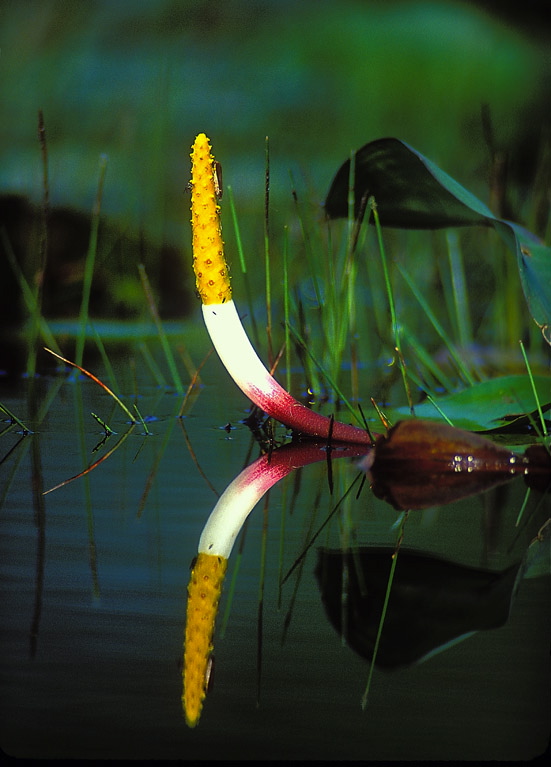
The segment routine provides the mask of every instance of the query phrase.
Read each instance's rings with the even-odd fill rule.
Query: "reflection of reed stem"
[[[361,702],[362,709],[366,709],[376,660],[383,630],[396,567],[400,548],[404,535],[405,526],[408,516],[407,510],[403,515],[400,524],[397,542],[392,557],[390,570],[381,614],[372,655],[368,678]]]
[[[37,530],[36,553],[36,567],[34,601],[30,630],[30,657],[34,658],[36,656],[42,611],[44,584],[46,548],[46,517],[45,504],[42,492],[43,478],[40,444],[40,434],[36,434],[36,439],[32,439],[31,462],[34,516],[35,525]],[[28,400],[32,403],[34,398]],[[31,405],[34,411],[35,405]]]

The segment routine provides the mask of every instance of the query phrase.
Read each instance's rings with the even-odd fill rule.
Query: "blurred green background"
[[[358,256],[357,279],[342,312],[330,255],[342,267],[348,221],[323,226],[323,202],[334,174],[354,149],[385,135],[405,140],[483,200],[499,215],[512,218],[549,240],[551,62],[547,10],[541,3],[301,0],[0,0],[0,399],[37,432],[30,442],[8,423],[4,435],[20,438],[4,456],[7,578],[6,660],[12,704],[5,707],[9,741],[34,754],[87,749],[86,754],[184,756],[251,753],[282,753],[360,758],[482,758],[533,753],[546,736],[548,706],[540,705],[546,646],[546,583],[522,591],[512,622],[499,636],[477,637],[450,656],[395,680],[378,680],[366,718],[358,704],[366,673],[364,663],[348,656],[324,620],[314,584],[299,596],[288,645],[280,647],[284,616],[276,602],[282,551],[276,524],[270,534],[266,588],[262,709],[254,709],[254,626],[258,619],[259,555],[266,519],[252,517],[229,631],[216,650],[222,674],[198,732],[182,729],[179,676],[185,585],[201,529],[214,501],[203,471],[220,490],[242,467],[251,437],[240,421],[247,405],[214,356],[201,369],[204,386],[178,422],[171,385],[160,386],[146,351],[164,372],[168,365],[157,336],[144,342],[148,308],[136,267],[144,263],[186,386],[210,347],[194,293],[189,216],[190,146],[197,132],[207,132],[233,192],[249,269],[249,284],[241,277],[227,191],[222,201],[223,229],[240,312],[258,320],[261,357],[268,361],[264,280],[265,137],[270,141],[273,352],[282,347],[282,265],[287,229],[293,325],[303,332],[308,351],[337,377],[346,396],[374,415],[367,396],[396,407],[407,405],[398,364],[389,365],[395,346],[374,232],[370,231]],[[408,369],[424,386],[413,394],[442,390],[440,367],[455,391],[458,376],[443,342],[400,275],[402,265],[454,341],[458,315],[470,311],[474,344],[496,351],[496,361],[473,361],[478,377],[505,373],[515,360],[525,372],[517,340],[531,332],[530,363],[545,343],[527,311],[514,258],[490,231],[471,228],[456,232],[384,232]],[[49,357],[23,298],[23,280],[42,298],[42,309],[66,358],[72,359],[101,157],[108,157],[89,314],[107,346],[120,384],[111,386],[153,419],[148,440],[138,430],[98,472],[44,498],[39,491],[77,473],[96,459],[99,427],[87,413],[96,411],[122,434],[125,425],[105,393],[60,377],[20,381],[33,353]],[[523,525],[510,545],[506,533],[525,506],[523,486],[499,495],[440,514],[436,509],[408,521],[407,545],[485,566],[516,555],[541,524]],[[285,524],[285,559],[294,558],[342,491],[327,494],[325,465],[301,479],[280,504],[294,512]],[[345,529],[372,545],[394,540],[396,515],[383,503],[346,496]],[[289,390],[339,414],[333,389],[296,349],[277,375],[294,373]],[[48,254],[43,272],[43,167],[37,131],[39,109],[45,117],[49,174]],[[465,266],[468,302],[457,304],[451,253]],[[37,660],[26,658],[30,615],[42,623]],[[92,338],[82,364],[110,381]],[[90,601],[97,548],[103,604]],[[331,310],[324,314],[313,284],[315,279]],[[547,511],[539,497],[533,503],[540,515]],[[5,395],[11,372],[15,396]],[[549,346],[540,367],[549,372]]]
[[[488,203],[492,163],[497,155],[507,160],[510,215],[530,226],[530,189],[549,129],[550,64],[547,20],[527,2],[509,14],[507,3],[286,0],[115,0],[3,0],[0,12],[0,183],[3,248],[7,241],[31,284],[38,271],[37,215],[43,194],[43,172],[37,132],[37,111],[43,110],[47,137],[50,194],[53,216],[44,308],[47,317],[77,314],[90,215],[96,193],[101,154],[109,158],[102,205],[103,216],[91,308],[92,314],[137,317],[144,303],[136,268],[138,261],[145,263],[164,317],[183,317],[194,303],[189,265],[189,148],[196,133],[206,131],[224,168],[224,182],[233,188],[248,259],[263,252],[265,136],[270,140],[272,231],[276,242],[284,223],[293,226],[292,190],[295,183],[313,221],[321,217],[321,205],[334,173],[352,150],[375,138],[392,135],[409,142]],[[17,283],[2,253],[2,319],[5,323],[24,316]],[[224,208],[229,261],[237,261],[228,210]],[[491,118],[494,146],[489,148],[481,116],[483,108]]]

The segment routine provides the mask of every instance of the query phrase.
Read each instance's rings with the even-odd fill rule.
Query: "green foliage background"
[[[537,179],[549,133],[550,64],[545,23],[520,11],[516,20],[490,14],[477,2],[402,2],[293,0],[153,0],[149,2],[54,0],[4,0],[1,11],[0,106],[0,192],[22,194],[39,205],[44,187],[37,134],[37,110],[43,109],[48,142],[51,202],[90,214],[96,192],[100,155],[108,155],[97,270],[120,304],[144,305],[137,272],[137,261],[143,261],[156,292],[170,289],[170,279],[162,281],[159,248],[168,244],[180,253],[182,269],[170,268],[174,283],[187,282],[188,300],[178,298],[170,316],[184,315],[194,307],[190,263],[189,200],[185,190],[189,177],[189,148],[196,133],[206,131],[224,168],[224,182],[233,188],[253,295],[263,301],[265,136],[269,136],[271,171],[271,252],[274,280],[281,281],[283,225],[290,227],[290,285],[301,284],[302,230],[293,206],[292,191],[296,188],[307,230],[313,230],[322,216],[321,205],[335,172],[351,151],[376,138],[394,135],[416,148],[490,206],[492,160],[499,156],[509,161],[505,201],[511,217],[545,238],[548,225],[548,190],[542,195]],[[466,233],[461,241],[477,291],[471,303],[475,327],[489,318],[484,309],[497,289],[513,317],[522,298],[501,266],[493,268],[487,241]],[[392,259],[405,250],[417,254],[413,275],[422,289],[435,289],[429,277],[442,240],[417,235],[388,242]],[[242,291],[230,213],[227,204],[223,208],[225,238],[238,289]],[[37,271],[37,247],[17,254],[30,282]],[[494,147],[489,148],[481,117],[483,107],[491,117]],[[328,257],[324,242],[314,242],[314,254],[321,261]],[[134,244],[120,250],[119,238]]]
[[[179,237],[183,189],[188,179],[188,146],[201,129],[211,136],[240,202],[257,207],[263,189],[264,136],[271,138],[274,195],[289,196],[288,168],[302,171],[320,201],[337,167],[350,151],[379,136],[394,135],[413,145],[447,171],[477,193],[486,186],[488,157],[481,130],[481,104],[489,105],[499,146],[519,163],[549,117],[547,107],[550,67],[546,41],[492,17],[472,4],[449,2],[362,2],[216,1],[87,2],[51,0],[4,0],[2,14],[0,188],[21,191],[41,198],[41,177],[36,138],[37,110],[44,110],[49,143],[53,200],[89,208],[94,197],[98,156],[106,152],[110,162],[105,208],[158,236]]]

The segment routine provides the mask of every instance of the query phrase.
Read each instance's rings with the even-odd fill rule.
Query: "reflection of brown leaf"
[[[398,422],[385,437],[381,437],[376,443],[374,460],[371,468],[363,466],[370,474],[374,494],[387,501],[397,509],[419,509],[446,503],[478,493],[508,481],[517,474],[526,472],[529,464],[529,459],[502,448],[482,436],[446,425],[417,419]]]
[[[493,629],[504,625],[507,621],[519,563],[498,572],[464,566],[421,552],[402,550],[398,556],[375,665],[388,670],[415,663],[448,646],[460,637],[475,631]],[[346,551],[322,548],[318,551],[316,574],[324,606],[330,622],[353,650],[370,662],[373,657],[381,614],[385,600],[394,549],[363,547]],[[342,601],[344,587],[346,591],[346,601]]]
[[[543,492],[550,490],[551,486],[551,455],[548,448],[541,445],[532,445],[526,449],[525,456],[529,461],[529,470],[525,476],[525,483],[531,488]]]

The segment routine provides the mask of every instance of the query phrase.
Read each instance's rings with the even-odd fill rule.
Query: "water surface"
[[[242,420],[248,403],[212,359],[204,369],[204,386],[178,419],[182,397],[138,380],[140,412],[152,416],[147,437],[139,424],[97,469],[45,496],[40,493],[75,475],[112,448],[128,428],[124,415],[92,381],[68,382],[65,374],[36,382],[35,411],[56,391],[44,420],[38,425],[23,382],[15,395],[5,391],[1,400],[35,431],[23,437],[16,426],[2,435],[0,472],[1,664],[1,746],[18,757],[183,759],[268,758],[319,759],[528,759],[544,750],[549,734],[549,576],[522,581],[504,627],[479,632],[421,664],[392,671],[375,670],[367,710],[360,708],[370,664],[344,645],[326,617],[315,575],[318,546],[395,546],[398,513],[364,489],[357,500],[353,491],[280,591],[279,582],[357,474],[353,461],[335,462],[333,497],[329,493],[325,463],[312,465],[287,478],[270,492],[267,512],[262,504],[251,514],[241,552],[234,550],[220,610],[226,611],[232,572],[239,565],[225,631],[215,639],[215,680],[197,729],[187,728],[181,710],[181,661],[189,567],[204,523],[222,490],[259,452]],[[526,490],[521,479],[507,486],[448,506],[409,514],[402,546],[474,567],[500,571],[520,561],[528,544],[549,514],[549,499],[533,496],[525,513],[526,525],[514,526]],[[103,434],[92,410],[118,432],[93,453]],[[263,555],[266,561],[261,639],[259,643],[259,595]]]

